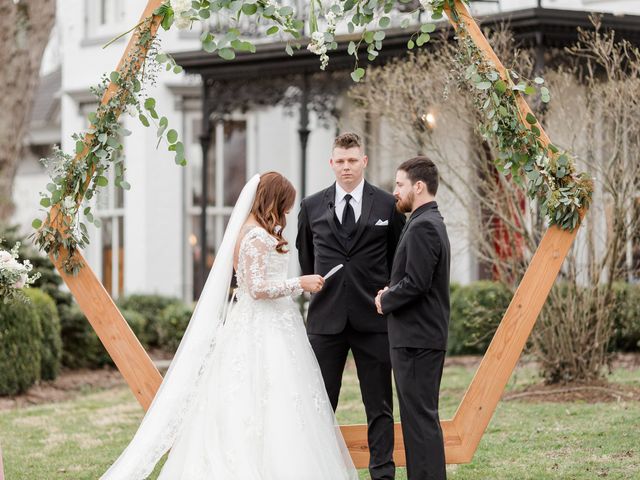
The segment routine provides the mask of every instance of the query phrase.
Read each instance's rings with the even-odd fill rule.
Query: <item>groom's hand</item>
[[[375,299],[375,303],[377,311],[380,315],[383,315],[383,313],[381,305],[381,300],[382,294],[390,287],[386,287],[383,289],[378,291],[378,293]]]

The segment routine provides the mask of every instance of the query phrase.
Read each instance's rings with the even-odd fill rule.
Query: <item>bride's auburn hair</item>
[[[283,176],[276,172],[268,172],[261,175],[251,212],[261,226],[270,234],[278,240],[276,250],[280,253],[286,253],[285,246],[289,244],[282,236],[286,223],[286,212],[292,208],[294,204],[296,193],[295,189],[291,183]]]

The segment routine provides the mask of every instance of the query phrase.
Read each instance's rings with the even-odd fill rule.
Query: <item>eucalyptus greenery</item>
[[[348,53],[354,57],[353,80],[359,82],[367,71],[358,63],[364,47],[368,61],[374,61],[382,48],[386,29],[398,20],[402,28],[416,28],[406,45],[410,49],[424,45],[436,27],[432,22],[441,19],[446,12],[459,25],[455,0],[422,0],[417,4],[412,0],[335,0],[331,3],[311,0],[308,27],[292,7],[267,0],[168,0],[129,31],[135,31],[135,45],[119,69],[105,76],[94,92],[100,98],[108,91],[112,96],[88,117],[91,126],[87,132],[74,134],[75,156],[57,150],[45,163],[52,178],[39,204],[48,210],[44,222],[37,218],[33,223],[35,241],[39,248],[58,259],[67,273],[76,274],[82,265],[74,254],[90,242],[85,221],[100,227],[100,220],[83,201],[92,199],[98,190],[108,185],[107,169],[113,168],[116,188],[130,189],[124,175],[122,138],[131,134],[117,121],[123,110],[137,117],[145,127],[155,126],[159,144],[165,142],[179,165],[186,165],[184,148],[176,130],[169,127],[167,118],[156,113],[156,99],[145,94],[145,85],[153,84],[160,69],[181,73],[182,69],[169,54],[160,51],[154,31],[159,25],[167,31],[175,24],[179,29],[192,28],[194,22],[201,21],[204,27],[200,39],[204,50],[228,60],[235,58],[237,52],[256,52],[256,44],[242,38],[239,23],[244,16],[262,26],[266,36],[282,35],[287,41],[284,49],[291,56],[308,34],[308,49],[319,56],[321,69],[327,66],[329,52],[337,48],[336,32],[338,24],[345,24],[348,32],[359,37],[348,42]],[[574,160],[551,145],[547,148],[539,139],[540,132],[533,118],[529,129],[520,122],[515,97],[521,93],[530,94],[528,86],[500,79],[498,71],[484,60],[480,51],[467,36],[461,35],[460,66],[464,66],[467,78],[475,84],[478,105],[486,112],[485,134],[495,138],[503,153],[499,159],[503,172],[511,174],[516,181],[522,181],[520,170],[524,171],[530,182],[530,195],[539,197],[551,220],[565,228],[575,228],[579,220],[578,209],[587,206],[590,191],[587,179],[575,175]],[[223,13],[232,19],[230,26],[222,33],[214,34],[208,26],[209,18]],[[430,17],[430,23],[420,23],[423,12]],[[548,91],[541,87],[543,99],[548,99]]]
[[[506,69],[506,76],[501,76],[496,66],[484,55],[461,24],[457,36],[458,44],[458,79],[470,85],[475,90],[474,104],[480,110],[483,123],[477,127],[486,140],[494,143],[499,153],[495,159],[496,166],[501,173],[508,176],[519,185],[526,184],[529,197],[538,200],[542,215],[547,217],[549,223],[571,231],[580,224],[580,212],[589,208],[593,189],[593,181],[587,173],[578,173],[574,156],[541,138],[541,129],[534,115],[528,112],[524,118],[518,106],[518,95],[538,96],[543,103],[549,103],[551,96],[543,78],[537,77],[531,82],[512,70]]]

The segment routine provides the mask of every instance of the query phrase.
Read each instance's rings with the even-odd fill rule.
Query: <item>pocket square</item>
[[[388,220],[381,221],[383,220],[379,219],[376,223],[375,226],[388,226]]]

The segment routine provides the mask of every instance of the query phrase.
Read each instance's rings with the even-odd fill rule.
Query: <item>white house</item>
[[[122,123],[134,134],[124,139],[127,174],[132,190],[125,192],[110,187],[96,202],[103,227],[91,231],[91,244],[84,256],[113,297],[127,293],[157,293],[193,299],[198,282],[198,264],[202,254],[200,235],[202,149],[200,141],[202,120],[202,89],[200,76],[161,73],[155,86],[148,90],[157,99],[157,108],[179,132],[186,146],[188,166],[178,167],[164,145],[157,149],[155,130],[143,127],[137,119],[123,116]],[[108,41],[136,24],[144,3],[121,0],[66,0],[58,3],[57,24],[47,56],[30,135],[27,139],[32,154],[21,163],[15,183],[16,211],[14,219],[28,232],[32,218],[38,215],[39,191],[45,188],[47,176],[35,160],[53,143],[60,143],[64,151],[73,152],[71,134],[87,128],[87,114],[95,108],[96,102],[89,89],[98,82],[101,75],[114,69],[126,45],[126,39],[120,39],[106,49],[101,48]],[[299,110],[267,105],[234,112],[213,123],[209,153],[211,166],[207,215],[207,257],[210,264],[237,195],[245,180],[255,173],[277,169],[300,188]],[[307,152],[306,192],[311,193],[329,185],[333,178],[328,163],[331,145],[337,128],[363,128],[350,120],[346,109],[337,126],[336,120],[321,120],[311,111]],[[617,14],[640,14],[640,1],[628,0],[503,0],[472,5],[477,15],[537,8],[611,12]],[[453,242],[455,264],[452,271],[453,280],[465,283],[478,278],[477,266],[466,240],[470,233],[458,230]],[[199,32],[181,32],[161,32],[162,49],[169,52],[194,52],[199,50]],[[370,179],[377,183],[389,183],[392,173],[371,165]],[[465,225],[453,204],[449,209],[445,203],[442,208],[449,222]],[[285,233],[292,247],[295,239],[296,212],[293,211]],[[296,256],[292,254],[290,274],[297,272]]]

